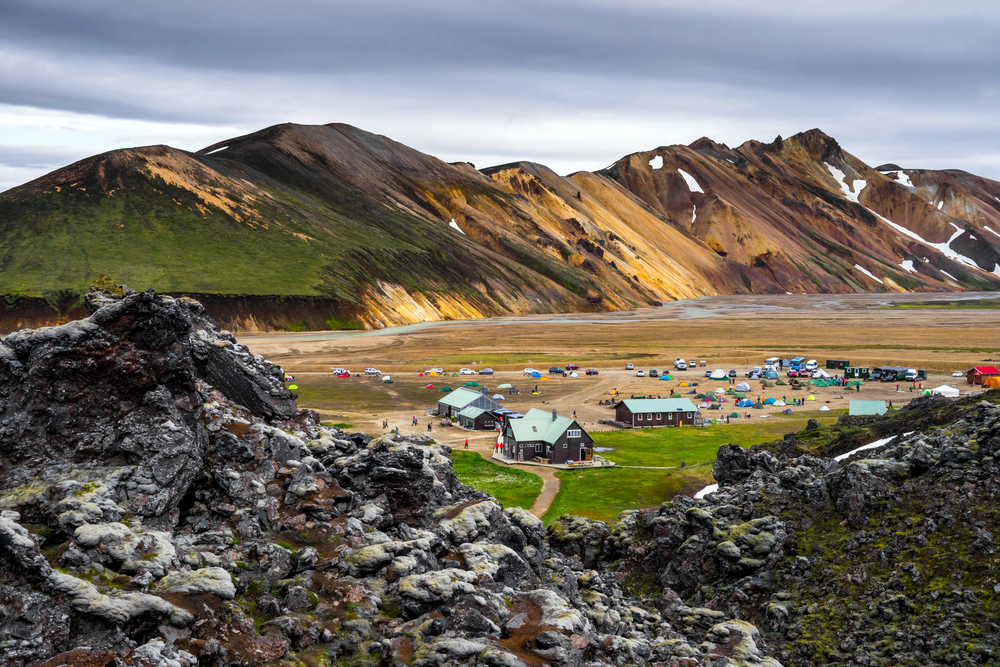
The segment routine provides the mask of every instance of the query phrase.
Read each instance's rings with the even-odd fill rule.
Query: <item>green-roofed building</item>
[[[459,426],[471,430],[495,430],[497,421],[496,417],[491,411],[481,408],[470,406],[460,412],[458,416]]]
[[[593,438],[572,418],[558,416],[554,409],[551,413],[538,409],[530,409],[523,418],[507,420],[502,435],[504,457],[524,461],[529,461],[536,457],[548,459],[551,464],[564,464],[570,461],[590,461],[593,456]]]
[[[440,399],[438,403],[439,416],[446,418],[457,416],[463,410],[471,406],[488,410],[501,409],[500,405],[489,396],[473,390],[464,388],[458,388]]]
[[[849,413],[852,416],[859,416],[882,415],[886,414],[887,410],[887,405],[885,400],[850,400]]]
[[[619,402],[615,407],[617,421],[637,427],[650,427],[694,425],[697,419],[701,417],[699,409],[688,399],[683,398],[655,399],[645,398],[641,399],[625,399]]]

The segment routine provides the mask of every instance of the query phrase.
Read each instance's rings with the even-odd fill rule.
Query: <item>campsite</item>
[[[540,496],[534,480],[517,502],[536,496],[547,520],[564,510],[612,520],[621,509],[655,504],[677,493],[691,494],[710,482],[717,437],[746,446],[802,428],[810,417],[829,425],[850,410],[851,399],[898,408],[926,391],[964,394],[982,389],[966,383],[965,372],[975,366],[995,364],[996,350],[979,346],[994,338],[1000,311],[984,309],[972,317],[953,317],[947,308],[892,308],[888,298],[906,300],[907,295],[795,295],[700,299],[640,311],[560,316],[557,326],[547,317],[498,318],[341,335],[320,332],[252,335],[246,338],[252,350],[276,360],[294,377],[301,405],[318,411],[324,421],[377,435],[393,431],[426,433],[459,450],[469,438],[471,451],[490,459],[497,433],[440,426],[440,419],[426,414],[448,392],[474,381],[506,408],[523,413],[534,408],[575,416],[595,441],[594,451],[622,466],[615,470],[555,471],[524,467],[544,481]],[[929,370],[920,390],[910,392],[910,383],[864,381],[859,389],[795,377],[803,386],[794,390],[783,368],[776,379],[750,380],[744,375],[771,357],[825,360],[850,360],[853,365],[872,368],[889,365]],[[699,408],[704,418],[717,420],[715,426],[621,430],[598,422],[613,418],[616,400],[641,397],[688,398],[697,405],[719,405],[719,410]],[[664,470],[682,440],[708,438],[682,469]],[[600,374],[571,377],[541,371],[573,362]],[[480,478],[512,479],[486,460],[469,465]],[[384,377],[368,377],[357,371],[344,378],[331,374],[331,368],[381,368]],[[672,362],[680,357],[707,361],[705,367],[677,371]],[[461,368],[495,370],[492,376],[458,376]],[[613,441],[656,444],[652,450],[646,445],[608,445]],[[621,488],[635,489],[633,497],[623,498]],[[540,369],[535,377],[524,375],[525,368]],[[841,370],[826,370],[832,376],[845,377]],[[656,368],[662,376],[647,377]]]

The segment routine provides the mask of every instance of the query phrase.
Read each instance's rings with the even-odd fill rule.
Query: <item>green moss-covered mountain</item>
[[[304,126],[287,124],[223,142],[194,153],[158,146],[118,150],[83,160],[0,195],[0,321],[4,328],[65,318],[80,305],[85,288],[100,274],[139,288],[197,295],[229,325],[241,328],[379,326],[426,320],[520,313],[624,309],[679,298],[722,293],[994,289],[1000,286],[1000,184],[960,172],[871,169],[816,129],[770,145],[752,141],[734,149],[707,140],[627,156],[604,172],[559,176],[539,164],[519,163],[478,171],[468,163],[448,164],[385,138],[344,125]]]

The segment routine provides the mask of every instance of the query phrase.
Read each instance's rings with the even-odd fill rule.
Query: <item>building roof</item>
[[[460,417],[465,417],[471,419],[475,419],[487,411],[485,409],[469,406],[462,410],[459,414]]]
[[[516,440],[523,442],[539,441],[554,444],[562,434],[572,426],[575,421],[571,418],[558,416],[554,419],[549,411],[532,408],[523,418],[509,421],[508,423]]]
[[[453,408],[463,409],[484,395],[479,392],[464,388],[459,388],[439,399],[439,402]]]
[[[652,412],[696,412],[697,408],[689,399],[682,398],[678,399],[626,399],[621,402],[625,404],[629,411],[633,413]]]
[[[849,415],[881,415],[887,412],[886,400],[857,400],[851,399],[849,405]]]
[[[995,367],[991,366],[979,366],[969,369],[970,371],[974,371],[978,374],[1000,374],[1000,370]]]

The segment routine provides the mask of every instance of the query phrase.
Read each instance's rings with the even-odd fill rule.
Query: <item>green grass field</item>
[[[474,488],[488,493],[499,500],[505,507],[518,506],[529,510],[542,489],[542,480],[537,476],[525,471],[495,464],[486,460],[477,452],[453,450],[451,454],[454,472],[460,481]]]
[[[546,524],[567,513],[605,521],[614,521],[623,510],[656,506],[680,493],[693,493],[714,482],[711,469],[719,447],[732,442],[745,448],[757,443],[781,439],[785,433],[800,431],[810,416],[800,414],[784,419],[772,418],[768,420],[749,424],[733,424],[699,428],[663,428],[594,433],[596,447],[611,449],[598,454],[622,466],[671,467],[686,463],[686,467],[662,470],[621,467],[613,469],[557,472],[561,489],[543,518]],[[837,413],[818,413],[814,415],[822,425],[836,423]]]

